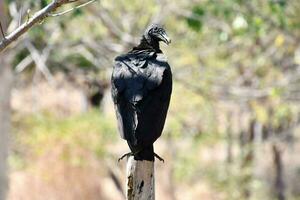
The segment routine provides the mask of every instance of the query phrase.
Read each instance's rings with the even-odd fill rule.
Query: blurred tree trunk
[[[282,155],[281,155],[282,153],[279,148],[277,144],[273,144],[272,151],[273,149],[273,159],[275,171],[275,175],[274,188],[276,195],[277,199],[280,200],[285,200],[284,189],[285,188],[283,178],[283,170]]]
[[[226,128],[227,140],[227,147],[226,152],[227,150],[226,160],[227,164],[231,164],[233,160],[233,144],[232,123],[233,123],[232,121],[233,113],[231,112],[230,111],[227,115],[227,120],[226,124],[227,124]]]
[[[8,185],[7,174],[7,161],[9,137],[10,121],[10,98],[12,78],[12,73],[11,68],[7,65],[7,60],[3,54],[0,57],[0,200],[5,199],[6,194]]]
[[[241,182],[241,190],[243,198],[244,199],[250,199],[251,197],[251,184],[253,176],[253,171],[254,151],[254,144],[255,128],[256,120],[254,119],[250,121],[250,124],[248,130],[244,131],[241,132],[241,142],[241,148],[242,158],[241,169],[242,173]]]
[[[0,54],[0,198],[1,200],[5,199],[8,191],[7,162],[9,138],[10,120],[10,96],[11,92],[12,78],[13,78],[11,69],[9,65],[9,54],[7,51]],[[7,24],[7,16],[5,10],[4,0],[0,0],[0,20],[4,31],[6,30]],[[2,39],[2,33],[1,36]]]

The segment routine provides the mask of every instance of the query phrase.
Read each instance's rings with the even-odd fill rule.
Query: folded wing
[[[116,113],[118,122],[119,130],[122,138],[127,140],[131,150],[153,144],[156,139],[160,136],[164,125],[169,104],[172,87],[172,76],[170,68],[165,59],[159,59],[159,56],[152,54],[147,54],[143,55],[139,54],[132,54],[116,57],[112,77],[112,95],[116,109]]]

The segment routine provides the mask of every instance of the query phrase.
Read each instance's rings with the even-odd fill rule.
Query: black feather
[[[159,48],[158,41],[152,40],[153,45],[143,37],[140,44],[127,54],[116,57],[112,77],[112,95],[115,106],[119,130],[121,137],[126,140],[136,160],[154,160],[154,155],[153,144],[161,135],[164,125],[169,105],[172,88],[172,75],[170,67],[165,57]]]

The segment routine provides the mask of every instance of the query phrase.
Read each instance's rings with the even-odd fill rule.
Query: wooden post
[[[127,185],[126,192],[127,200],[154,200],[155,198],[155,189],[154,168],[154,162],[152,161],[144,161],[146,160],[140,161],[134,160],[133,156],[130,156],[127,163]]]

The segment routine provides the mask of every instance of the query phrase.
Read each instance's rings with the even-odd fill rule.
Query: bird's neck
[[[133,48],[133,50],[145,50],[150,49],[155,51],[155,52],[159,53],[161,52],[159,44],[159,41],[155,40],[153,40],[153,39],[149,37],[150,38],[146,38],[144,35],[141,40],[139,45],[138,46]]]

